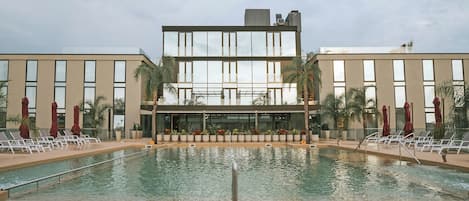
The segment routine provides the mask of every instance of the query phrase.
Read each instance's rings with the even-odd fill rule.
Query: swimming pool
[[[102,168],[94,169],[85,175],[41,190],[38,192],[11,198],[14,200],[123,200],[231,200],[231,168],[232,160],[236,161],[239,167],[239,200],[423,200],[465,200],[469,191],[469,174],[457,170],[421,165],[354,152],[329,148],[309,149],[282,147],[235,148],[227,147],[209,147],[201,148],[175,147],[151,151],[147,155],[129,160],[116,161]]]

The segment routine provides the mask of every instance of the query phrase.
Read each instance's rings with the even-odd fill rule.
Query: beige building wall
[[[38,60],[36,104],[36,124],[38,128],[49,128],[51,125],[51,104],[54,100],[55,60],[67,60],[66,97],[66,128],[70,129],[73,124],[73,106],[81,103],[83,99],[84,87],[84,60],[96,60],[96,97],[101,95],[106,98],[105,103],[112,105],[113,101],[114,87],[114,60],[126,60],[126,129],[131,129],[134,123],[140,123],[141,85],[141,80],[136,81],[133,76],[134,70],[143,62],[149,63],[151,62],[146,56],[137,54],[109,55],[91,55],[44,54],[0,54],[0,60],[8,60],[9,64],[8,103],[7,116],[21,115],[21,98],[25,96],[26,60]],[[7,123],[7,128],[18,128],[19,126],[12,123]],[[107,129],[108,117],[106,112],[103,128]],[[80,112],[80,126],[82,126],[83,120],[82,112]]]
[[[448,80],[452,81],[452,72],[451,59],[463,59],[465,85],[469,84],[469,54],[415,54],[411,53],[407,54],[400,54],[395,53],[391,54],[320,54],[316,56],[320,68],[322,72],[322,87],[320,92],[321,102],[326,96],[326,95],[333,92],[333,71],[332,60],[345,60],[346,84],[346,88],[359,87],[363,87],[363,60],[375,60],[375,70],[377,93],[377,103],[380,111],[383,105],[387,105],[391,106],[390,112],[391,116],[390,121],[391,128],[395,128],[396,124],[395,109],[393,66],[393,60],[398,59],[404,60],[405,70],[406,100],[414,105],[413,111],[414,123],[414,128],[426,128],[425,121],[424,94],[423,71],[422,60],[427,59],[434,59],[434,64],[435,90],[438,85]],[[451,105],[445,103],[445,114],[448,115]],[[361,124],[353,123],[350,128],[362,128]],[[383,127],[381,122],[378,126]]]

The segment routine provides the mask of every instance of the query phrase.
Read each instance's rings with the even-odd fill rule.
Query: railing
[[[13,188],[14,189],[32,184],[36,184],[36,191],[40,190],[39,189],[39,182],[47,180],[54,178],[58,178],[58,183],[60,183],[63,176],[69,174],[81,171],[82,170],[90,168],[107,163],[122,159],[144,153],[145,153],[149,150],[145,150],[139,152],[133,153],[118,157],[106,160],[88,165],[70,170],[58,173],[28,181],[23,183],[0,189],[2,191],[7,191],[8,199],[10,196],[10,192]]]
[[[410,151],[405,145],[402,141],[403,140],[399,140],[399,156],[401,159],[401,147],[403,147],[406,152],[411,156],[412,156],[415,161],[419,164],[421,164],[420,160],[418,159],[416,155],[410,152]],[[415,147],[414,148],[415,150]]]

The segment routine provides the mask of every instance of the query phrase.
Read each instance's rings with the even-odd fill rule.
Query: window
[[[434,128],[435,120],[435,114],[431,112],[427,112],[426,114],[425,112],[425,116],[426,128],[429,129]]]
[[[268,89],[268,98],[267,98],[269,106],[270,105],[281,105],[282,103],[282,89],[280,88],[277,88],[273,89]]]
[[[296,56],[296,47],[295,32],[281,32],[281,52],[281,56]]]
[[[94,104],[95,96],[95,87],[85,87],[84,90],[84,99],[85,103],[89,103]],[[90,109],[90,106],[87,104],[84,105],[85,109]]]
[[[454,98],[455,106],[458,107],[463,107],[464,105],[464,85],[455,85],[454,87],[453,85],[454,94]]]
[[[181,82],[192,82],[192,63],[190,62],[179,62],[179,68],[178,81]]]
[[[125,88],[121,87],[114,87],[114,97],[113,101],[114,117],[114,128],[124,128],[125,106]]]
[[[236,76],[237,78],[236,62],[223,62],[223,81],[226,82],[235,82],[237,81]]]
[[[430,107],[430,108],[434,107],[433,103],[432,103],[435,96],[434,90],[434,86],[424,86],[424,97],[425,95],[424,101],[425,107]]]
[[[209,73],[210,71],[210,76],[208,76],[208,83],[221,83],[222,81],[222,74],[223,76],[222,69],[222,62],[220,61],[208,61],[208,67],[207,65],[208,71]]]
[[[179,105],[193,105],[195,104],[194,100],[190,100],[192,99],[192,91],[191,89],[187,89],[181,88],[182,89],[178,89],[178,95]]]
[[[452,60],[452,76],[454,81],[460,81],[464,80],[463,66],[462,61],[463,60]]]
[[[165,32],[163,33],[164,41],[164,46],[163,44],[164,54],[162,55],[169,56],[177,56],[178,54],[178,32]]]
[[[96,70],[96,61],[85,61],[85,82],[95,82]]]
[[[251,32],[237,32],[237,56],[251,56]]]
[[[334,77],[334,81],[344,82],[345,80],[344,62],[343,60],[334,60],[333,63]]]
[[[207,61],[193,61],[193,83],[207,83]]]
[[[393,69],[394,81],[403,81],[405,80],[404,62],[403,60],[393,60]]]
[[[4,60],[0,60],[0,81],[8,81],[8,65],[9,65],[8,61]]]
[[[115,61],[114,66],[114,82],[125,82],[126,80],[126,62],[124,61]]]
[[[394,88],[395,94],[395,107],[398,108],[403,108],[406,101],[406,96],[405,87],[403,86],[397,86]]]
[[[238,83],[252,83],[252,75],[251,62],[249,61],[238,61]]]
[[[28,107],[28,108],[33,109],[37,108],[36,107],[36,86],[27,86],[26,89],[25,94],[26,92],[26,97],[27,97],[29,102]]]
[[[237,98],[237,94],[236,89],[231,89],[227,88],[229,89],[223,89],[223,97],[224,105],[236,105]]]
[[[65,102],[66,92],[65,87],[55,87],[55,100],[57,103],[58,109],[65,109]]]
[[[422,61],[423,65],[423,80],[426,81],[434,81],[433,60],[424,60]]]
[[[193,42],[192,40],[193,48],[193,56],[207,56],[207,32],[193,32],[192,37],[193,35]]]
[[[66,80],[66,61],[56,61],[55,72],[55,81],[58,82],[65,82]]]
[[[268,74],[268,81],[271,82],[282,82],[281,75],[281,66],[280,62],[268,62],[268,70],[267,68]]]
[[[29,82],[37,82],[37,61],[35,60],[27,60],[26,71],[27,75],[26,76],[26,81]]]
[[[222,54],[222,33],[220,32],[208,32],[207,35],[207,40],[208,44],[207,46],[208,56],[221,56]]]
[[[190,32],[179,32],[179,56],[192,56],[192,33]]]
[[[9,62],[6,60],[0,60],[0,81],[5,82],[7,83],[1,88],[0,89],[0,96],[6,97],[5,98],[0,100],[0,128],[6,128],[6,123],[7,115],[6,110],[7,112],[8,84],[8,72]]]
[[[252,56],[266,56],[267,54],[266,36],[266,32],[252,32]]]
[[[341,98],[342,100],[342,104],[345,104],[345,94],[346,90],[345,87],[334,87],[334,96],[337,98]],[[340,105],[340,107],[345,107],[345,105]]]
[[[252,61],[252,69],[253,83],[265,83],[267,82],[267,78],[266,61]]]
[[[375,81],[375,73],[374,64],[374,60],[365,60],[363,61],[364,75],[364,81],[371,81],[371,82]]]
[[[365,96],[366,100],[373,100],[374,102],[375,103],[371,102],[367,103],[366,108],[371,108],[375,107],[376,99],[376,87],[369,86],[365,88]]]
[[[234,32],[224,32],[223,35],[223,56],[236,56],[236,33]]]

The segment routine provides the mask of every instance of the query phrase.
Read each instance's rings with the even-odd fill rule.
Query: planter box
[[[137,139],[141,139],[143,134],[143,131],[139,130],[137,132]]]
[[[223,135],[217,135],[217,141],[220,142],[224,142],[225,140],[225,136]]]
[[[187,142],[194,142],[194,135],[186,135],[187,137]]]
[[[293,135],[293,141],[295,142],[299,142],[300,141],[300,137],[302,137],[298,134],[299,135]]]
[[[312,137],[311,141],[314,142],[319,142],[319,135],[317,134],[313,134]]]
[[[258,141],[261,142],[265,142],[265,138],[266,136],[262,134],[260,135],[258,135]]]
[[[131,133],[131,138],[133,139],[137,139],[137,131],[136,130],[132,130]]]
[[[285,142],[286,140],[286,135],[285,135],[281,134],[283,135],[279,135],[279,141],[281,142]]]
[[[215,135],[209,135],[209,141],[212,142],[216,142],[217,140],[217,136]]]
[[[245,142],[251,142],[252,140],[252,135],[249,135],[248,134],[244,135],[245,137]]]
[[[237,135],[238,137],[238,142],[245,142],[245,136],[243,135]]]
[[[321,137],[327,140],[331,139],[330,138],[330,131],[328,130],[323,130],[325,131],[321,131]]]
[[[292,134],[288,134],[287,137],[287,141],[291,142],[295,141],[294,140],[293,136],[294,137]]]
[[[179,135],[171,135],[171,138],[172,142],[179,142]]]
[[[306,142],[306,137],[307,139],[306,134],[303,134],[299,137],[301,137],[301,140],[305,140]]]
[[[162,135],[158,134],[157,137],[156,135],[158,143],[162,142],[162,137],[163,139]]]
[[[201,142],[202,136],[200,135],[194,135],[195,139],[195,142]]]
[[[237,142],[237,135],[228,135],[230,136],[226,136],[226,141],[229,142]]]
[[[180,135],[180,141],[183,142],[187,142],[188,136],[186,135]]]
[[[163,141],[166,142],[170,142],[171,138],[171,135],[166,135],[166,133],[163,137]]]
[[[121,140],[122,135],[122,131],[119,130],[118,132],[116,129],[115,134],[117,143],[118,142],[122,141]]]
[[[279,135],[272,135],[272,142],[279,142]]]
[[[209,142],[210,138],[209,135],[202,135],[202,142]]]
[[[252,135],[251,137],[251,141],[254,142],[259,142],[259,135]]]

